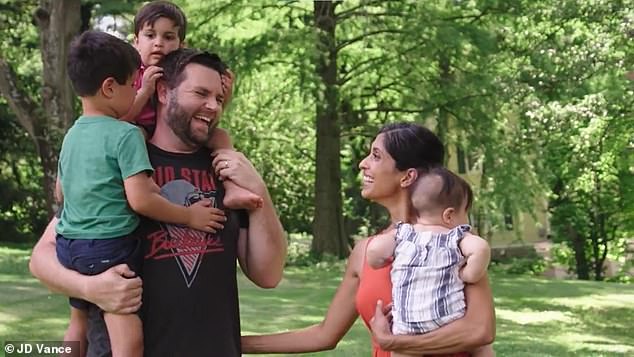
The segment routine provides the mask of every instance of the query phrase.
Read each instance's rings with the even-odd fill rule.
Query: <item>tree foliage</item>
[[[212,2],[176,1],[189,17],[186,45],[218,52],[237,75],[234,99],[221,124],[231,132],[237,147],[252,159],[267,183],[286,229],[293,233],[313,232],[313,253],[344,256],[353,235],[369,235],[386,224],[386,212],[359,197],[358,162],[365,156],[370,140],[384,123],[399,120],[416,121],[432,127],[448,146],[448,162],[463,154],[478,173],[474,181],[477,199],[472,216],[482,235],[488,237],[497,230],[504,214],[532,213],[536,201],[548,199],[553,239],[570,243],[576,254],[576,269],[580,277],[601,279],[603,263],[611,244],[633,233],[632,132],[633,84],[625,75],[634,68],[634,17],[632,0],[551,1],[395,1],[357,0],[341,2],[273,1],[254,2],[221,0]],[[37,2],[0,1],[2,21],[1,57],[14,69],[21,87],[35,103],[43,103],[41,65],[37,57],[42,46],[30,16],[38,6]],[[6,134],[20,139],[6,146],[8,153],[0,178],[12,183],[11,159],[30,167],[35,176],[47,177],[33,166],[40,154],[25,142],[29,128],[17,126],[19,115],[0,100],[1,123],[12,127]],[[82,25],[112,15],[129,21],[116,29],[131,36],[129,22],[139,2],[125,1],[116,6],[111,2],[83,1]]]

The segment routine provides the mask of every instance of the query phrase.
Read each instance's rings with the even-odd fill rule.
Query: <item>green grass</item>
[[[492,277],[497,313],[497,334],[495,348],[499,356],[634,356],[634,334],[631,330],[634,326],[634,286],[609,283],[573,281],[556,281],[527,277],[496,274]],[[242,327],[244,333],[262,333],[297,328],[321,321],[341,276],[341,266],[327,266],[286,269],[284,280],[276,290],[263,290],[255,287],[243,277],[239,277],[241,301]],[[27,268],[29,249],[24,246],[0,247],[0,342],[7,340],[57,340],[61,338],[67,319],[67,303],[65,297],[51,294],[29,275]],[[303,356],[366,356],[370,354],[368,333],[359,320],[340,343],[336,350]]]

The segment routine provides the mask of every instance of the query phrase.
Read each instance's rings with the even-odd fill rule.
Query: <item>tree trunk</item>
[[[43,175],[43,186],[47,200],[47,211],[50,217],[56,211],[57,207],[54,197],[59,142],[63,134],[73,121],[75,116],[73,107],[74,99],[74,94],[67,75],[66,61],[69,44],[73,37],[78,34],[80,23],[80,0],[66,0],[62,1],[40,0],[40,7],[35,11],[34,18],[38,27],[43,66],[43,80],[41,92],[42,106],[21,89],[16,75],[8,63],[0,56],[0,92],[16,115],[20,124],[27,132],[33,140],[42,165]]]
[[[585,251],[585,239],[581,236],[579,234],[573,226],[569,224],[568,229],[568,233],[570,237],[570,241],[572,242],[573,248],[575,254],[576,268],[578,279],[583,280],[590,280],[589,275],[590,271]]]
[[[335,39],[335,31],[336,25],[335,8],[339,2],[325,1],[314,1],[314,13],[315,29],[317,34],[316,43],[316,73],[321,80],[320,86],[316,90],[316,170],[315,193],[315,216],[313,224],[314,237],[311,248],[312,252],[320,256],[324,253],[332,254],[338,257],[346,257],[349,252],[344,230],[341,190],[340,135],[341,125],[338,116],[337,59],[337,51]]]

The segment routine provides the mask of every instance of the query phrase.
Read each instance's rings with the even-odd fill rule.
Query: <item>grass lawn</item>
[[[570,281],[556,281],[527,277],[495,274],[492,278],[497,314],[497,335],[495,347],[499,356],[634,356],[634,286],[609,283]],[[279,288],[272,290],[259,290],[240,276],[241,309],[243,333],[260,333],[297,328],[321,321],[341,276],[341,267],[288,268],[285,277]],[[6,340],[58,340],[62,336],[67,318],[67,301],[65,297],[51,294],[29,275],[27,268],[29,249],[23,246],[0,246],[0,343]],[[358,321],[340,343],[336,350],[303,356],[370,356],[369,338],[363,325]]]

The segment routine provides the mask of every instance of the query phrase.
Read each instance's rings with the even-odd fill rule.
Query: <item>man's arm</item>
[[[33,249],[29,266],[31,273],[50,289],[56,292],[90,301],[108,312],[127,314],[138,310],[141,304],[142,282],[125,264],[115,266],[100,274],[93,276],[82,275],[61,265],[57,258],[55,244],[55,227],[58,220],[54,216],[40,239]]]
[[[216,150],[213,165],[221,179],[230,179],[240,186],[260,196],[263,200],[263,207],[249,211],[249,230],[242,230],[238,242],[238,257],[240,265],[247,277],[257,285],[264,288],[274,288],[281,279],[285,262],[287,245],[282,225],[278,217],[267,189],[262,179],[248,159],[241,153],[231,150]],[[228,166],[216,164],[221,161],[227,161],[231,164]]]
[[[465,286],[465,294],[467,309],[464,317],[438,329],[422,335],[391,335],[389,324],[381,306],[377,305],[377,310],[370,324],[375,341],[385,350],[409,354],[443,354],[470,351],[478,347],[492,343],[495,336],[495,316],[491,291],[487,276],[475,284],[469,284]]]

